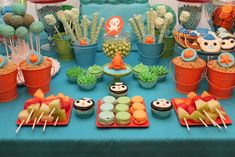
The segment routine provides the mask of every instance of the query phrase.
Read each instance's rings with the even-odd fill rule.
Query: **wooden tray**
[[[73,106],[73,104],[74,100],[70,98],[69,104],[69,108],[66,114],[67,116],[67,117],[66,121],[60,122],[58,122],[56,126],[64,126],[68,125],[70,119]],[[33,126],[33,121],[31,122],[27,123],[29,124],[24,123],[23,126]],[[54,126],[54,122],[47,122],[47,126]],[[44,122],[40,122],[35,125],[36,126],[43,126],[44,124]],[[17,118],[16,124],[19,125],[21,124],[21,121],[18,119]]]
[[[170,100],[172,101],[173,106],[176,113],[176,115],[179,121],[182,126],[186,126],[185,122],[183,121],[185,120],[181,120],[178,118],[178,114],[177,111],[178,107],[175,102],[175,99]],[[204,126],[202,122],[194,122],[190,120],[187,120],[188,125],[191,126]],[[225,121],[224,119],[225,124],[230,125],[232,124],[232,121],[228,115],[228,113],[225,117],[224,115],[225,119]],[[217,118],[215,122],[220,125],[224,125],[223,124],[220,118]],[[211,122],[205,122],[206,124],[210,126],[213,125]],[[224,111],[224,110],[221,106],[221,110]],[[185,99],[187,99],[186,97]]]
[[[98,105],[96,117],[96,126],[99,128],[145,128],[149,127],[149,120],[148,115],[147,113],[147,118],[148,118],[147,122],[141,125],[138,125],[133,122],[132,118],[131,116],[131,121],[129,125],[123,126],[118,125],[116,122],[116,119],[114,123],[114,124],[109,126],[105,126],[101,125],[98,121],[98,117],[100,112],[100,107],[102,104],[102,100],[99,100],[98,103]]]

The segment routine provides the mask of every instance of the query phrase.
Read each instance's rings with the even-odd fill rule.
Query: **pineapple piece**
[[[220,107],[221,107],[219,102],[215,100],[211,99],[213,100],[211,100],[207,102],[210,112],[216,112],[217,114],[216,109],[220,109]]]
[[[45,122],[47,119],[47,122],[53,122],[54,118],[53,116],[44,115],[43,117],[42,115],[41,122]]]
[[[187,111],[182,108],[179,107],[177,110],[177,113],[180,120],[184,120],[184,118],[188,119],[190,117]]]
[[[42,103],[40,108],[39,111],[40,113],[44,112],[44,115],[49,115],[50,110],[48,105],[47,105],[44,103]]]
[[[37,104],[33,104],[28,107],[27,110],[29,113],[33,110],[33,112],[34,112],[38,111],[40,107],[40,103],[35,103]]]
[[[56,110],[53,112],[56,112],[60,110],[61,108],[61,104],[60,99],[56,99],[52,101],[51,101],[48,106],[49,106],[49,110],[50,112],[54,109]]]

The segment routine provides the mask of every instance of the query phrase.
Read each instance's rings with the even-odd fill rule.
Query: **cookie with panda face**
[[[118,97],[122,96],[126,96],[128,92],[128,88],[127,85],[126,85],[122,82],[117,82],[113,84],[109,87],[109,93],[113,96]]]
[[[229,36],[222,38],[221,49],[223,52],[231,52],[235,50],[235,37]]]
[[[208,34],[202,37],[199,37],[197,40],[198,44],[199,43],[201,50],[207,53],[216,53],[220,52],[221,48],[222,39],[215,36],[215,35],[208,33]]]
[[[166,99],[158,99],[151,102],[151,109],[152,115],[156,118],[165,118],[169,117],[173,106],[172,105],[171,101]]]
[[[95,104],[94,100],[90,98],[81,98],[75,101],[74,102],[73,106],[75,110],[78,117],[83,118],[87,118],[91,116],[94,112]]]

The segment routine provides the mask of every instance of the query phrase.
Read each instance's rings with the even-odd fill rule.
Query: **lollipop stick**
[[[62,37],[59,31],[55,25],[54,26],[54,27],[60,38],[62,41]]]
[[[184,121],[186,125],[188,131],[190,131],[189,125],[188,124],[186,118],[184,118]]]
[[[16,135],[18,133],[22,126],[25,121],[25,120],[26,119],[22,120],[19,126],[16,131]]]
[[[48,120],[45,120],[43,128],[43,132],[45,132],[47,121]]]
[[[216,108],[215,107],[216,112],[220,115],[220,118],[221,116],[224,121],[225,119],[225,118],[220,111]]]
[[[204,120],[199,117],[199,119],[203,124],[206,128],[207,127],[209,126],[203,121]]]
[[[55,121],[54,126],[56,126],[58,122],[59,118],[58,116]]]
[[[9,39],[10,45],[12,49],[12,53],[15,53],[15,48],[14,47],[11,39]]]
[[[9,53],[7,45],[6,38],[4,36],[4,41],[6,52],[8,60],[9,58]]]
[[[37,118],[38,117],[35,117],[34,122],[32,128],[33,131],[34,129],[36,124]]]
[[[37,35],[38,45],[38,52],[41,53],[40,40],[40,35]]]
[[[44,114],[44,113],[43,111],[37,120],[37,123],[39,123],[41,119]]]
[[[33,36],[31,31],[30,34],[30,46],[31,50],[34,50],[33,40]]]
[[[26,125],[28,123],[34,111],[33,109],[32,109],[26,121]]]

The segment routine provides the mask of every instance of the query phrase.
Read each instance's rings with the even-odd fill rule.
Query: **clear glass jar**
[[[222,27],[228,30],[229,31],[234,32],[235,28],[234,29],[235,15],[235,1],[233,0],[218,0],[207,4],[206,6],[207,18],[210,26],[213,31],[217,31],[218,28]]]
[[[190,13],[190,15],[189,20],[185,23],[181,24],[180,20],[179,21],[180,25],[181,25],[185,28],[191,30],[195,30],[197,27],[201,19],[203,7],[203,3],[206,3],[210,1],[211,0],[178,0],[178,19],[180,19],[181,12],[186,11]]]
[[[113,36],[106,34],[104,34],[103,39],[103,45],[102,43],[103,48],[103,52],[109,57],[113,58],[118,50],[122,57],[124,57],[128,55],[131,51],[131,41],[129,33],[125,32],[122,32],[118,34],[114,36]]]

